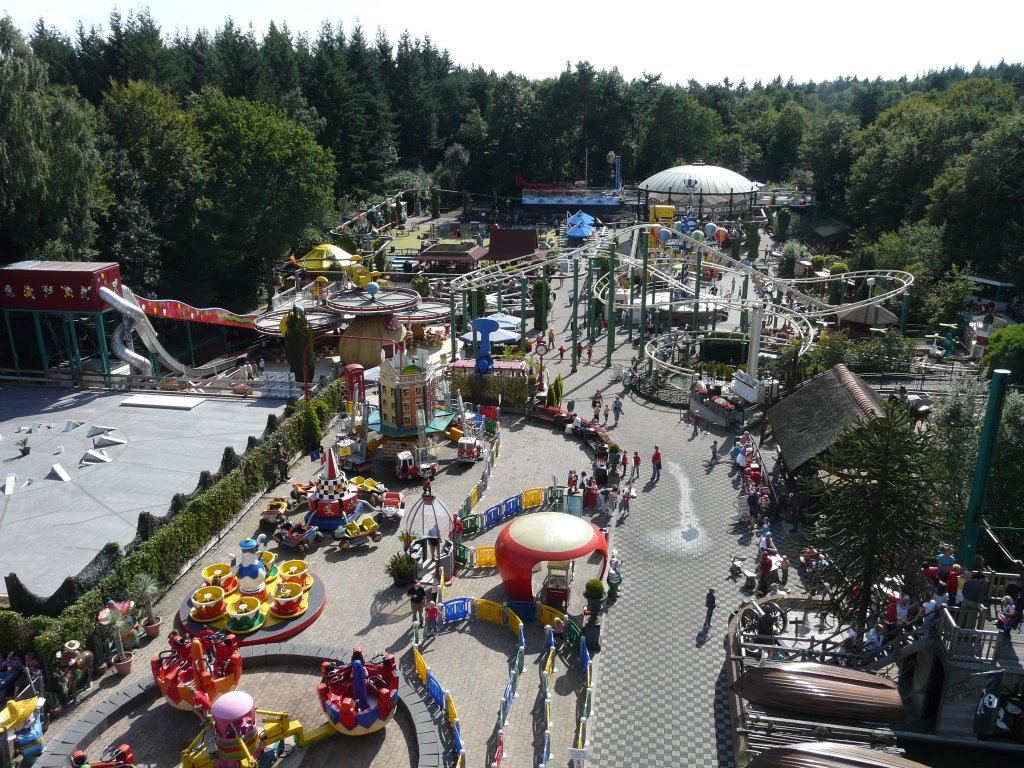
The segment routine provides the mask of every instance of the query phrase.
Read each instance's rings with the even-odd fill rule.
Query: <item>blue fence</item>
[[[445,703],[444,696],[444,692],[439,682],[432,674],[428,672],[427,679],[427,689],[428,693],[438,706],[438,707],[443,708]]]

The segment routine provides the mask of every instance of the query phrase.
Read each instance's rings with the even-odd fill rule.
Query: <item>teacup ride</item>
[[[263,626],[270,605],[257,597],[250,595],[240,595],[228,605],[226,613],[226,628],[234,633],[243,635],[253,632]]]
[[[318,698],[330,724],[340,733],[355,736],[370,734],[383,728],[393,717],[397,707],[399,681],[395,657],[390,652],[378,660],[365,661],[361,648],[353,648],[352,659],[349,663],[323,662],[321,666],[321,681],[317,687]]]
[[[204,584],[192,592],[179,614],[183,626],[190,635],[199,635],[206,627],[228,631],[238,635],[240,645],[281,641],[295,635],[318,618],[326,602],[326,594],[322,583],[313,577],[310,564],[302,560],[290,560],[278,564],[274,553],[264,551],[266,536],[240,541],[241,557],[231,557],[229,564],[217,563],[203,569]],[[286,584],[298,584],[296,589]]]

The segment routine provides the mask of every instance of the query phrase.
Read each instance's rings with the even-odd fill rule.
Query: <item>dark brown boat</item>
[[[905,716],[901,699],[894,681],[864,672],[831,665],[799,662],[795,663],[776,663],[748,668],[732,686],[732,691],[753,704],[767,708],[813,716],[817,719],[837,718],[846,720],[888,723],[902,723]]]
[[[768,749],[754,757],[748,768],[928,768],[923,764],[881,751],[832,742],[808,742]]]

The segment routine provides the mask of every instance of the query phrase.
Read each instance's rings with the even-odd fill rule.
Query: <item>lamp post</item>
[[[876,278],[870,276],[866,281],[869,288],[869,301],[873,296],[873,289],[876,283]],[[874,317],[872,325],[873,328],[878,327],[878,319],[879,309],[877,304],[874,304]]]

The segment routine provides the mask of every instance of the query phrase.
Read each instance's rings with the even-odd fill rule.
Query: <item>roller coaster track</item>
[[[863,307],[879,305],[906,292],[915,280],[912,274],[898,270],[866,270],[825,277],[786,279],[769,276],[688,235],[678,235],[690,248],[706,257],[701,267],[748,279],[768,293],[787,297],[788,304],[777,304],[754,297],[711,297],[658,300],[650,305],[654,311],[697,310],[699,303],[714,303],[718,308],[743,312],[759,309],[769,325],[776,326],[780,322],[792,329],[793,336],[801,341],[801,355],[813,344],[817,323],[828,316]],[[640,224],[616,230],[601,227],[593,239],[582,246],[567,252],[551,254],[538,261],[532,255],[484,267],[453,279],[451,289],[457,291],[491,288],[508,279],[534,276],[540,267],[566,261],[586,261],[607,258],[612,245],[616,246],[615,278],[629,280],[630,276],[644,267],[640,253],[640,238],[650,235],[652,224]],[[679,260],[655,248],[648,258],[647,271],[653,291],[693,295],[693,285],[672,273]],[[816,289],[841,281],[871,279],[881,288],[867,298],[834,306],[813,292],[804,289],[813,285]],[[645,355],[653,358],[663,343],[678,343],[681,334],[697,338],[704,333],[698,329],[691,332],[678,330],[654,339],[645,346]],[[614,309],[618,310],[637,310],[637,301],[627,292],[613,292]],[[605,304],[609,298],[610,275],[604,274],[594,282],[593,294]],[[687,374],[690,370],[658,361],[661,367]]]

